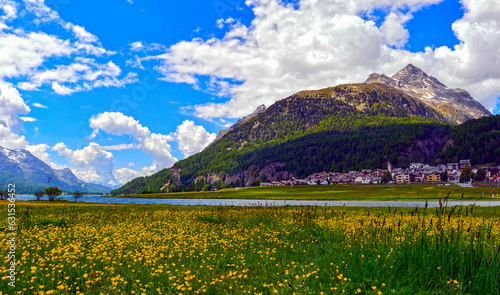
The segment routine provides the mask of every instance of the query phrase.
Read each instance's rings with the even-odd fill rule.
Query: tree
[[[484,181],[486,177],[486,171],[484,169],[480,169],[475,176],[475,181]]]
[[[211,185],[208,183],[207,183],[203,185],[202,190],[205,191],[209,191],[211,189]]]
[[[469,182],[472,176],[472,168],[469,166],[467,166],[462,170],[460,178],[460,182]]]
[[[6,200],[8,197],[8,191],[5,191],[5,192],[1,190],[0,191],[0,200]]]
[[[34,194],[36,196],[36,200],[39,201],[44,197],[46,193],[43,191],[39,191]]]
[[[448,175],[447,171],[445,171],[440,174],[441,180],[441,182],[448,182]]]
[[[75,191],[73,194],[73,196],[75,200],[75,202],[80,198],[82,197],[84,193],[79,191]]]
[[[381,178],[381,183],[388,183],[388,182],[393,180],[392,175],[390,172],[386,171]]]
[[[49,201],[54,201],[54,199],[58,196],[62,194],[62,191],[57,187],[50,187],[45,189],[45,193],[47,194]]]

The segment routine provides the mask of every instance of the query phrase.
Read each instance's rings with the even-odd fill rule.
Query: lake
[[[266,200],[244,199],[166,199],[134,198],[104,197],[98,196],[84,196],[79,199],[80,202],[111,204],[158,204],[181,205],[225,206],[236,206],[240,207],[249,206],[307,206],[338,206],[369,207],[426,207],[426,201],[336,201],[314,200]],[[447,206],[451,207],[456,205],[461,206],[467,206],[471,205],[492,207],[490,206],[500,206],[500,200],[484,201],[473,201],[463,200],[459,201],[451,200],[447,202]],[[16,200],[36,200],[35,196],[24,195],[22,196],[16,196]],[[439,207],[439,201],[427,201],[427,207]],[[58,197],[65,200],[74,201],[73,196],[61,196]],[[48,200],[45,196],[44,200]]]

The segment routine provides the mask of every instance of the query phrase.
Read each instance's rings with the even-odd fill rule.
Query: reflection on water
[[[78,201],[82,202],[111,204],[112,203],[126,203],[149,204],[189,205],[220,206],[312,206],[344,206],[367,207],[426,207],[440,207],[439,201],[350,201],[292,200],[265,200],[243,199],[152,199],[148,198],[138,199],[92,196],[83,196]],[[500,206],[500,200],[484,201],[469,201],[465,200],[457,201],[448,201],[446,205],[450,207],[455,205],[462,206],[474,205],[479,206]],[[36,200],[35,196],[16,196],[16,200]],[[65,200],[74,201],[73,196],[61,196],[60,198]]]

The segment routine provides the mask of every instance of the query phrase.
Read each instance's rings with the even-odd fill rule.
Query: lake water
[[[236,206],[240,207],[247,206],[338,206],[369,207],[426,207],[426,201],[343,201],[299,200],[266,200],[244,199],[162,199],[140,198],[127,198],[92,196],[83,196],[78,200],[82,202],[110,204],[116,203],[121,204],[133,203],[140,204],[158,204],[181,205],[225,206]],[[461,206],[475,205],[478,206],[500,206],[500,200],[494,200],[490,201],[448,201],[447,206],[451,207],[456,205]],[[35,196],[16,196],[16,200],[35,200]],[[439,207],[439,201],[427,201],[427,207]],[[60,198],[65,200],[74,201],[73,196],[61,196]]]

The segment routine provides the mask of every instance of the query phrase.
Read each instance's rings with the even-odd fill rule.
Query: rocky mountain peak
[[[397,82],[393,79],[389,77],[384,74],[372,73],[365,82],[366,83],[380,83],[388,85],[395,87],[397,86]]]
[[[419,68],[410,63],[391,77],[382,74],[372,73],[364,83],[382,83],[396,88],[405,92],[409,95],[420,100],[440,113],[451,123],[462,123],[470,119],[478,118],[491,115],[491,113],[487,110],[478,102],[473,99],[467,91],[460,89],[450,89],[436,78],[429,75]]]
[[[432,86],[440,88],[448,88],[437,79],[429,75],[419,68],[409,63],[408,65],[392,76],[391,78],[396,81],[399,87],[404,86],[404,85],[422,88],[427,88],[427,86]]]
[[[397,79],[399,80],[403,79],[408,80],[419,80],[426,79],[428,76],[424,71],[417,67],[412,64],[409,64],[392,76],[393,79]]]

